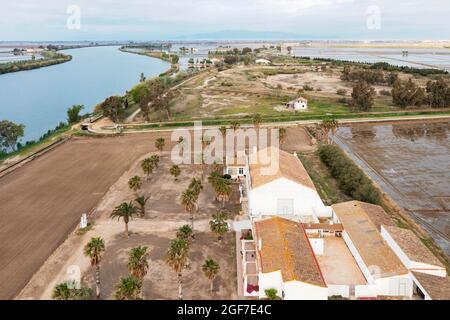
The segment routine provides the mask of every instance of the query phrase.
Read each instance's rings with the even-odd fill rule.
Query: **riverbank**
[[[0,75],[10,73],[32,70],[68,62],[72,60],[72,56],[64,54],[51,51],[47,51],[42,53],[41,53],[44,57],[43,59],[18,61],[12,62],[0,63]]]

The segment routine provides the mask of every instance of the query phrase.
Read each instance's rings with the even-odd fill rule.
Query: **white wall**
[[[334,296],[341,296],[345,298],[350,298],[350,287],[347,285],[328,285],[328,295],[329,297]]]
[[[284,178],[280,178],[267,184],[251,190],[249,198],[249,203],[252,216],[267,215],[278,215],[278,199],[293,199],[294,203],[294,215],[303,216],[314,216],[315,211],[325,210],[325,207],[319,195],[313,190]]]
[[[399,258],[406,268],[419,272],[442,277],[446,277],[447,273],[445,268],[440,267],[414,261],[411,260],[407,255],[400,247],[385,228],[381,225],[381,234],[386,241],[390,247]]]
[[[324,239],[322,238],[309,238],[309,242],[310,242],[312,248],[315,255],[323,255],[324,253]]]
[[[279,296],[281,296],[283,289],[283,281],[281,271],[275,271],[277,272],[267,273],[259,273],[259,294],[260,298],[265,298],[265,290],[270,289],[276,289],[278,292]]]
[[[297,281],[292,281],[284,283],[284,299],[287,300],[328,300],[328,289],[325,287],[321,287]]]

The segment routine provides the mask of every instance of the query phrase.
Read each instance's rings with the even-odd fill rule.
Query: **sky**
[[[225,30],[245,30],[263,32],[280,32],[294,34],[301,39],[379,40],[450,40],[450,0],[255,0],[19,0],[0,0],[0,41],[19,41],[142,40],[167,40],[199,34],[208,34]]]

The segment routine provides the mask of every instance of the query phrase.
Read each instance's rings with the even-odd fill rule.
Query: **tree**
[[[203,189],[203,186],[201,180],[194,178],[193,178],[188,188],[193,191],[193,192],[196,196],[198,198],[200,194]]]
[[[168,250],[166,254],[166,258],[165,260],[168,265],[172,268],[177,275],[178,279],[178,296],[179,300],[182,300],[182,272],[186,265],[188,261],[189,246],[187,241],[183,239],[179,239],[177,238],[171,242]]]
[[[146,78],[143,72],[142,74],[141,72],[140,77],[140,82],[145,82],[146,80]]]
[[[4,121],[0,121],[0,147],[10,148],[14,151],[16,150],[16,146],[19,139],[24,136],[24,132],[25,126],[21,124],[17,124],[13,122],[6,120],[2,120]]]
[[[163,138],[158,138],[155,143],[155,147],[160,151],[160,154],[163,150],[165,145],[165,139]]]
[[[326,137],[327,141],[328,144],[332,144],[332,140],[330,136],[330,132],[332,136],[333,135],[335,134],[337,129],[339,126],[339,125],[338,121],[333,118],[325,118],[320,125],[320,127],[323,132],[323,136]]]
[[[176,65],[177,64],[179,63],[179,56],[177,55],[173,55],[172,58],[172,64]]]
[[[141,189],[143,183],[141,178],[139,176],[135,176],[131,178],[130,179],[128,183],[129,188],[133,191],[136,192],[140,189]]]
[[[188,225],[184,225],[178,229],[177,234],[176,233],[177,238],[189,241],[189,239],[193,237],[193,229]]]
[[[219,129],[220,133],[221,131],[222,137],[224,140],[224,142],[226,137],[227,131],[227,127],[225,126],[221,126]]]
[[[170,173],[173,177],[174,175],[175,181],[177,181],[180,174],[181,174],[181,170],[179,166],[177,165],[175,165],[171,167],[170,172]]]
[[[150,158],[145,158],[141,163],[141,167],[144,172],[146,175],[148,180],[150,175],[153,171],[155,164],[154,166],[154,161]]]
[[[130,220],[131,219],[132,219],[134,215],[136,215],[138,210],[137,209],[133,204],[132,202],[128,203],[123,203],[115,208],[111,214],[111,218],[113,219],[117,218],[119,220],[122,218],[125,224],[125,233],[128,239],[129,237],[128,224]]]
[[[231,65],[235,64],[239,62],[239,57],[237,56],[231,55],[227,55],[229,56],[225,56],[224,61],[226,64]]]
[[[194,229],[194,213],[197,207],[197,203],[198,199],[197,195],[190,189],[188,189],[182,194],[181,199],[181,203],[186,212],[190,214],[191,218],[191,227],[193,231]]]
[[[234,131],[237,131],[240,127],[240,122],[236,120],[235,120],[231,122],[231,125]]]
[[[242,54],[245,55],[251,53],[252,53],[252,49],[248,47],[246,47],[242,49]]]
[[[205,261],[205,262],[202,266],[202,270],[204,274],[210,281],[211,282],[210,287],[210,291],[212,294],[214,285],[214,280],[217,276],[219,272],[220,268],[219,264],[217,262],[212,259],[209,259]]]
[[[153,164],[154,168],[157,168],[159,166],[160,158],[158,155],[154,155],[150,157],[151,163]]]
[[[142,300],[141,293],[142,285],[142,281],[139,280],[132,276],[122,277],[118,283],[115,288],[114,298],[118,300]]]
[[[252,121],[254,126],[257,130],[258,132],[259,130],[259,129],[263,120],[262,116],[260,115],[262,114],[257,113],[253,115]]]
[[[147,203],[150,197],[140,196],[139,197],[135,199],[135,201],[139,206],[139,212],[141,216],[141,217],[145,217],[145,208]]]
[[[270,289],[266,289],[265,292],[266,297],[270,300],[281,300],[281,299],[278,295],[278,291],[276,289],[272,288]]]
[[[121,97],[116,96],[112,96],[108,98],[96,108],[98,110],[102,112],[103,116],[108,117],[114,122],[116,123],[124,119],[124,112],[123,101]]]
[[[450,89],[448,85],[443,78],[439,78],[438,80],[434,82],[430,81],[427,83],[427,87],[428,99],[431,107],[441,108],[450,106]]]
[[[399,79],[394,82],[393,88],[391,92],[393,101],[393,103],[403,109],[409,106],[416,106],[420,105],[425,102],[426,96],[424,89],[419,87],[410,79],[407,81],[402,81]]]
[[[219,212],[214,214],[211,221],[209,222],[211,231],[217,234],[220,243],[223,239],[223,235],[227,233],[229,231],[229,227],[227,222],[227,218],[228,218],[226,214],[222,212]]]
[[[354,109],[361,111],[366,111],[364,112],[370,111],[373,106],[374,102],[373,102],[375,94],[375,89],[366,82],[364,81],[360,81],[354,86],[352,94],[352,99],[351,104]]]
[[[79,122],[81,118],[80,115],[81,110],[85,109],[83,105],[73,105],[72,107],[67,110],[68,120],[68,125]]]
[[[279,141],[280,145],[283,145],[285,142],[287,138],[287,132],[286,128],[279,128]]]
[[[148,261],[149,255],[147,251],[148,247],[137,246],[139,247],[131,249],[128,254],[129,255],[128,262],[127,266],[129,271],[132,276],[141,281],[143,280],[146,275],[148,271],[149,266]]]
[[[95,267],[96,294],[96,297],[99,298],[100,296],[100,264],[102,257],[103,252],[104,253],[105,249],[105,245],[104,240],[100,237],[96,237],[98,238],[93,238],[88,242],[84,248],[84,253],[90,260],[91,266]]]
[[[228,201],[232,193],[232,189],[231,184],[229,180],[224,178],[221,178],[216,180],[214,185],[213,186],[215,190],[217,198],[221,200],[222,202],[222,208],[225,207],[225,202]]]
[[[84,286],[77,288],[75,283],[68,282],[64,282],[57,285],[53,290],[52,299],[57,300],[89,300],[92,295],[92,289],[88,287]]]

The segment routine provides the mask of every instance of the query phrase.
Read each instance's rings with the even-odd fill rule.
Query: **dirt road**
[[[162,135],[170,142],[169,133],[136,135],[116,138],[75,139],[55,149],[0,179],[0,218],[2,222],[0,226],[0,299],[10,299],[15,297],[49,256],[66,238],[78,223],[82,213],[90,211],[101,199],[111,186],[131,165],[137,158],[147,152],[155,151],[154,140]]]

